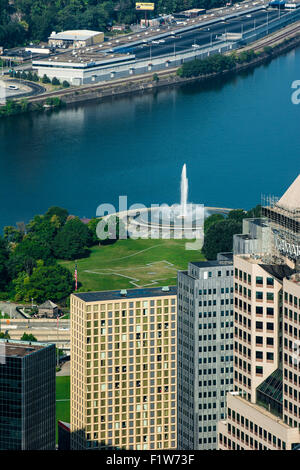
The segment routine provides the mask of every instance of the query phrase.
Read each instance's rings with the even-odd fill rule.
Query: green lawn
[[[90,257],[78,260],[77,264],[78,270],[78,281],[84,290],[109,290],[149,286],[155,286],[172,285],[176,284],[177,274],[177,270],[182,270],[187,269],[188,261],[200,261],[205,259],[200,250],[190,249],[186,249],[187,240],[140,239],[136,240],[130,239],[125,240],[120,240],[111,245],[92,247]],[[69,269],[73,274],[75,265],[74,261],[61,261],[61,264]]]
[[[57,376],[56,379],[56,421],[61,420],[70,423],[70,376]],[[58,439],[58,429],[56,425],[56,442]]]

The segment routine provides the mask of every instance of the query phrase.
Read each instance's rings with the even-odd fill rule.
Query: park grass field
[[[89,257],[77,261],[78,277],[78,286],[83,290],[97,291],[98,290],[110,290],[126,288],[145,287],[150,287],[176,284],[177,275],[177,271],[187,269],[188,261],[200,261],[205,259],[200,249],[186,249],[187,240],[141,239],[136,240],[131,239],[119,240],[115,243],[111,245],[93,246]],[[60,263],[74,273],[74,269],[75,265],[74,261],[61,261]]]
[[[64,421],[70,423],[70,376],[57,376],[56,379],[56,441],[58,441],[58,429],[57,424],[58,420]]]

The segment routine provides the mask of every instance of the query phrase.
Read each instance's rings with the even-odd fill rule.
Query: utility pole
[[[58,334],[59,336],[58,329],[58,312],[57,314],[57,343],[56,347],[57,351],[57,367],[59,367],[59,355],[58,340]]]

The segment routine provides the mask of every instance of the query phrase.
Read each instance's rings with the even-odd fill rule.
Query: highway
[[[174,54],[199,46],[209,45],[221,40],[220,36],[225,33],[244,33],[265,24],[278,16],[278,10],[263,10],[250,14],[246,14],[240,18],[223,21],[220,23],[210,25],[210,27],[205,27],[179,34],[174,35],[158,41],[150,42],[146,44],[138,45],[130,49],[131,53],[135,54],[136,59],[140,59],[151,58],[169,54]],[[281,16],[289,12],[280,12]],[[121,52],[121,48],[118,50]]]

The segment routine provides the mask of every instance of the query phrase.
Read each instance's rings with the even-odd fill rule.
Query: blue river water
[[[163,89],[158,92],[84,104],[47,114],[32,114],[11,117],[0,121],[0,198],[1,202],[0,227],[22,221],[28,222],[35,214],[44,213],[51,205],[58,205],[81,217],[93,217],[100,203],[111,203],[118,209],[118,196],[127,195],[129,204],[138,203],[147,205],[179,202],[180,192],[179,187],[182,164],[186,162],[189,181],[189,201],[213,206],[250,208],[261,202],[261,194],[281,195],[300,172],[300,105],[291,104],[292,82],[300,79],[300,48],[250,72],[204,85],[200,83],[184,85],[179,88]]]

